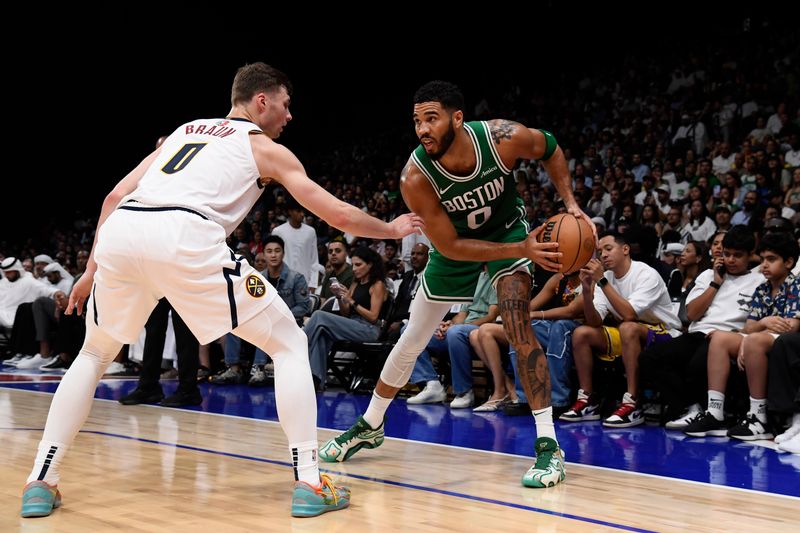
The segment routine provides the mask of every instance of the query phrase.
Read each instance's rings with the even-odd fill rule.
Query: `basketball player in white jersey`
[[[421,227],[421,219],[410,213],[387,224],[334,197],[308,178],[302,165],[289,149],[274,142],[291,118],[289,109],[291,85],[286,75],[264,63],[255,63],[239,68],[232,85],[232,109],[226,118],[197,120],[179,127],[167,140],[115,186],[103,203],[93,248],[85,273],[71,292],[67,313],[87,311],[85,344],[55,393],[33,468],[23,493],[22,517],[46,516],[62,503],[57,487],[61,460],[88,415],[98,381],[123,344],[134,342],[158,300],[165,296],[203,345],[231,332],[269,353],[275,364],[275,389],[278,414],[292,450],[295,479],[292,509],[293,516],[313,516],[349,506],[350,489],[334,485],[326,475],[320,475],[317,463],[316,403],[305,338],[286,305],[264,278],[225,245],[225,239],[244,218],[271,179],[281,184],[307,208],[340,230],[365,237],[399,239]]]

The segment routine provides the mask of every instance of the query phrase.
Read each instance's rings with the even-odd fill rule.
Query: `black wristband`
[[[710,282],[709,286],[717,290],[719,290],[721,286],[720,284],[714,281]]]
[[[601,288],[602,289],[607,283],[608,285],[608,279],[604,277],[597,282],[597,286]]]

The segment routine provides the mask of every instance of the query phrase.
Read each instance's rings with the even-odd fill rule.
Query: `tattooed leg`
[[[523,272],[515,272],[514,274],[502,277],[498,282],[497,287],[501,315],[506,333],[517,354],[517,368],[521,382],[531,408],[537,410],[550,406],[551,400],[551,382],[546,355],[534,334],[529,315],[529,303],[531,288],[531,277]]]

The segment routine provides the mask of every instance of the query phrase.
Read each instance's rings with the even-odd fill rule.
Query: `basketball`
[[[584,266],[593,256],[595,252],[595,241],[591,227],[585,220],[577,218],[571,214],[558,214],[546,220],[544,230],[538,237],[538,242],[556,242],[560,245],[554,250],[563,254],[560,261],[563,267],[561,273],[568,274],[575,272]]]

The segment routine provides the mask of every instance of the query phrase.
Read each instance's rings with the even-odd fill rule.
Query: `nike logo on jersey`
[[[440,195],[444,194],[445,193],[456,184],[450,184],[449,186],[443,189],[440,189]]]
[[[517,222],[518,218],[514,218],[509,222],[505,224],[505,228],[508,229],[515,223]]]

